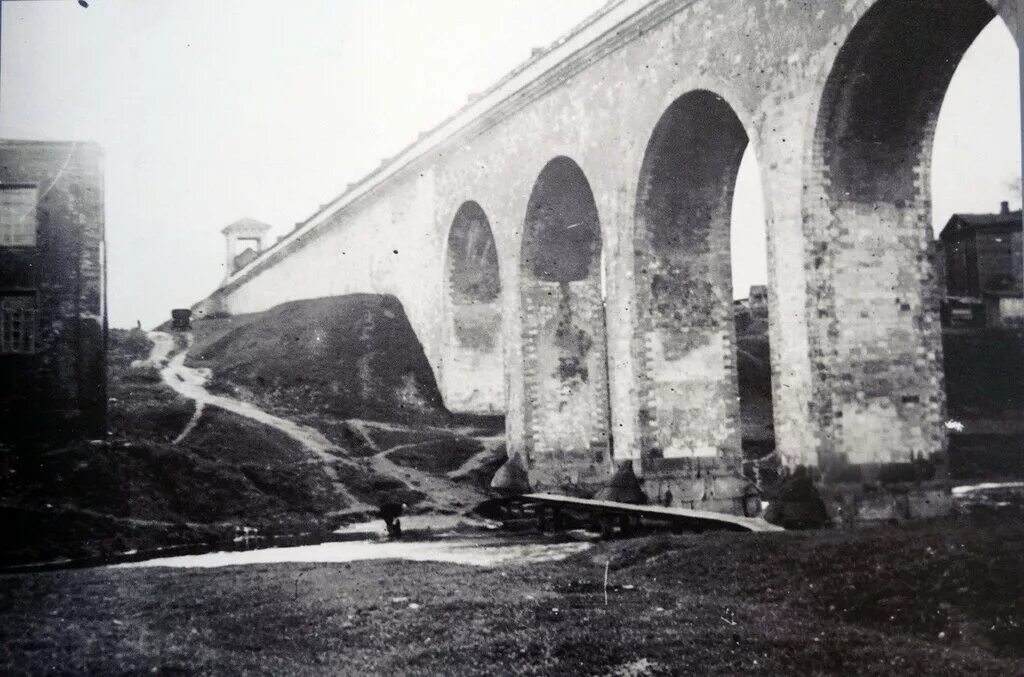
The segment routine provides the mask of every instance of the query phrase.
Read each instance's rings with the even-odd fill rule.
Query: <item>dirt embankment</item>
[[[357,294],[284,303],[259,314],[196,320],[193,330],[194,338],[187,364],[212,370],[209,390],[253,403],[267,411],[322,432],[336,446],[339,454],[338,474],[355,497],[372,505],[388,494],[413,506],[415,510],[462,511],[485,497],[482,492],[504,459],[503,418],[454,414],[446,410],[429,363],[399,301],[391,296]]]
[[[195,322],[196,343],[190,351],[189,365],[210,368],[213,372],[212,389],[272,402],[274,406],[321,413],[337,418],[360,418],[393,421],[447,423],[451,417],[446,411],[425,354],[399,302],[394,297],[362,294],[289,302],[257,314]]]

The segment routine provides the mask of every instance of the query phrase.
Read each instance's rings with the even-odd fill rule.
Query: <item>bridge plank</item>
[[[588,499],[545,493],[534,493],[521,496],[523,500],[534,501],[555,506],[570,506],[595,511],[604,511],[667,519],[674,521],[691,521],[738,527],[749,532],[770,532],[785,531],[780,527],[772,524],[760,518],[750,518],[709,511],[652,505],[640,505]]]

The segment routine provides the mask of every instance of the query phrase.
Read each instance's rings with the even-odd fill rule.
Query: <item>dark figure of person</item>
[[[400,517],[405,507],[404,503],[389,500],[383,503],[380,507],[380,514],[385,523],[388,535],[393,540],[399,540],[401,537],[401,528]]]

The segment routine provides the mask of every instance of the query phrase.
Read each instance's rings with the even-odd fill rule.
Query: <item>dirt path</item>
[[[410,467],[397,464],[387,458],[389,454],[403,448],[416,446],[421,443],[399,445],[380,452],[369,459],[371,467],[378,473],[398,478],[417,490],[425,493],[428,497],[424,505],[431,505],[437,508],[468,508],[478,504],[487,498],[483,493],[469,486],[455,483],[446,478],[433,475]]]
[[[381,451],[380,447],[379,447],[368,432],[365,422],[357,419],[347,419],[346,422],[349,426],[359,434],[369,448],[376,453]]]
[[[484,446],[483,450],[466,460],[462,465],[451,472],[447,473],[447,477],[454,479],[464,476],[480,467],[489,461],[492,457],[497,447],[505,442],[504,435],[496,435],[491,437],[481,438],[475,438]]]
[[[184,363],[193,339],[192,334],[186,334],[187,347],[172,355],[175,346],[174,337],[165,332],[153,331],[147,334],[154,344],[153,350],[146,362],[159,369],[163,382],[179,394],[196,403],[196,414],[176,440],[183,439],[194,427],[203,406],[212,405],[276,429],[296,441],[316,458],[325,473],[330,479],[337,493],[343,497],[349,506],[344,512],[361,512],[374,509],[353,497],[338,477],[334,464],[340,461],[344,462],[343,453],[320,432],[289,420],[272,415],[250,403],[224,396],[210,393],[205,387],[211,377],[209,370],[187,367]]]
[[[361,434],[367,437],[372,436],[372,431],[377,430],[396,432],[410,431],[410,426],[406,424],[355,418],[347,418],[345,422],[358,429]],[[418,423],[414,428],[420,432],[435,432],[442,435],[449,435],[454,434],[472,437],[479,437],[481,433],[481,427],[470,425],[461,425],[449,426]],[[494,436],[503,436],[503,432],[494,434]]]

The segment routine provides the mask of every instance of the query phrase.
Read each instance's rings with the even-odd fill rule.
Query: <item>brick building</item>
[[[102,150],[92,143],[0,140],[0,443],[42,435],[61,438],[106,436],[106,295]]]
[[[1024,297],[1024,256],[1022,252],[1022,211],[1010,211],[1007,203],[1003,201],[999,214],[954,214],[941,232],[938,247],[939,270],[944,278],[944,319],[955,323],[962,317],[964,322],[996,326],[1020,325],[1023,319],[1022,304]]]

